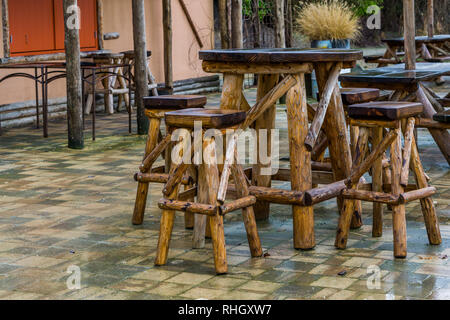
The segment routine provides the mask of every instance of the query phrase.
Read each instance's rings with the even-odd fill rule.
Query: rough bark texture
[[[76,28],[71,28],[68,23],[64,23],[65,27],[65,49],[67,61],[67,110],[68,132],[68,147],[74,149],[80,149],[84,148],[83,118],[82,111],[82,85],[80,61],[80,45],[79,30]],[[72,12],[69,7],[77,5],[77,0],[64,0],[63,4],[64,16],[64,21],[66,22],[70,19],[72,19],[74,14],[78,14],[78,11]]]
[[[232,0],[232,6],[231,21],[232,21],[231,25],[232,29],[232,47],[235,48],[242,48],[243,46],[243,35],[242,4],[242,0]]]
[[[135,95],[135,103],[137,112],[137,120],[138,134],[147,134],[148,130],[148,120],[145,114],[145,109],[143,103],[143,97],[148,96],[147,67],[147,56],[145,22],[145,11],[144,0],[132,0],[133,24],[133,32],[135,56],[135,84],[136,88]]]
[[[172,54],[172,40],[173,36],[172,27],[172,19],[171,0],[162,0],[163,10],[163,30],[164,36],[163,34],[164,42],[164,65],[165,83],[165,87],[171,95],[173,92],[173,77]]]

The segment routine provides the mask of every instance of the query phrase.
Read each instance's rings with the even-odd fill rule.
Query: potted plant
[[[310,3],[303,7],[298,14],[297,21],[301,33],[310,39],[312,48],[350,48],[350,41],[356,38],[359,34],[360,26],[358,17],[350,7],[341,1],[335,0],[323,1],[316,3]]]

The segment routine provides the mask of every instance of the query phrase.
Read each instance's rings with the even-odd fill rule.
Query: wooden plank
[[[197,29],[194,23],[187,7],[184,1],[185,0],[179,0],[179,2],[186,17],[191,28],[200,47],[201,49],[204,46]]]
[[[327,50],[315,49],[303,49],[283,48],[267,49],[243,49],[215,50],[204,50],[199,52],[200,59],[205,61],[228,62],[276,63],[327,62],[341,62],[345,61],[352,62],[359,60],[363,58],[362,51],[358,50],[345,50],[331,49]]]

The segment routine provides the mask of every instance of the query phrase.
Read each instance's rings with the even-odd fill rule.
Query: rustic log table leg
[[[442,243],[439,225],[439,221],[437,216],[435,207],[433,201],[431,197],[420,199],[422,211],[429,241],[430,244],[434,245],[438,245]],[[416,142],[414,136],[411,147],[411,155],[410,166],[414,174],[416,182],[417,188],[421,189],[429,186],[419,155]]]
[[[256,186],[266,187],[270,187],[272,178],[270,174],[261,175],[261,170],[264,168],[270,168],[271,162],[263,164],[262,165],[260,157],[261,149],[261,144],[259,132],[260,129],[264,129],[268,130],[267,135],[267,140],[265,143],[267,147],[267,157],[270,158],[271,154],[271,129],[275,128],[276,108],[276,104],[272,105],[264,114],[255,121],[254,128],[257,133],[257,142],[258,158],[257,162],[253,167],[252,184]],[[258,101],[262,99],[266,94],[276,86],[279,80],[279,74],[274,74],[272,75],[259,75],[258,81],[257,98]],[[270,203],[266,201],[262,201],[258,200],[254,206],[255,215],[257,220],[267,220],[270,212]]]
[[[397,258],[405,258],[407,254],[407,246],[406,223],[406,218],[405,205],[403,204],[392,206],[393,212],[393,225],[394,247],[394,256]],[[392,176],[392,194],[396,196],[403,194],[404,190],[400,182],[400,177],[402,164],[401,139],[400,128],[394,129],[397,133],[397,137],[392,144],[390,152],[391,154]]]
[[[305,191],[312,188],[311,154],[307,149],[304,143],[306,137],[308,133],[308,118],[306,92],[304,74],[297,75],[297,84],[287,92],[287,113],[290,156],[291,174],[291,189],[297,191]],[[293,212],[294,248],[299,249],[305,250],[314,248],[315,244],[314,225],[314,214],[312,206],[301,206],[293,205]]]
[[[139,225],[143,223],[144,216],[147,198],[148,196],[149,183],[139,182],[137,192],[134,211],[132,221],[133,225]],[[145,153],[144,160],[156,146],[158,142],[158,137],[160,126],[161,119],[156,117],[154,118],[150,118],[149,128],[147,141],[145,151]]]
[[[350,176],[352,161],[350,146],[346,132],[346,126],[345,115],[339,87],[335,87],[335,88],[330,101],[325,119],[323,128],[327,136],[329,143],[329,151],[336,182],[345,179]],[[327,82],[329,70],[333,67],[333,63],[316,63],[315,67],[319,91],[323,90]],[[338,198],[338,204],[341,211],[344,210],[352,211],[355,217],[352,226],[355,227],[362,224],[361,217],[361,213],[355,210],[355,201],[347,201],[347,206],[343,207],[341,198]]]

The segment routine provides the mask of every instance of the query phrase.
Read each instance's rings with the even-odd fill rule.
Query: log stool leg
[[[346,248],[349,231],[353,214],[353,210],[348,210],[353,207],[355,203],[354,200],[344,199],[338,224],[337,236],[336,237],[335,246],[340,249],[344,249]],[[355,148],[353,167],[356,168],[360,166],[366,154],[368,142],[369,130],[362,126],[359,130],[359,134],[358,141]],[[353,188],[357,188],[357,184],[350,186]]]
[[[406,222],[405,204],[392,205],[393,215],[393,226],[394,248],[394,256],[397,258],[405,258],[407,254],[407,245]],[[404,190],[400,183],[400,179],[402,164],[401,141],[400,128],[395,129],[391,129],[397,131],[397,136],[391,146],[391,150],[392,180],[391,193],[396,196],[398,196],[404,192]]]
[[[215,141],[213,137],[205,137],[203,145],[204,162],[199,166],[203,167],[204,177],[203,175],[204,180],[199,180],[199,189],[200,193],[205,192],[208,198],[208,202],[204,202],[214,205],[217,205],[217,194],[219,186],[219,172],[216,159],[216,154]],[[216,274],[222,274],[227,273],[227,266],[225,242],[223,219],[218,210],[215,215],[210,217],[209,221],[213,246]]]
[[[163,209],[162,212],[159,237],[157,249],[155,263],[158,266],[167,264],[169,245],[170,241],[174,222],[175,214],[175,210],[167,210]],[[170,194],[166,196],[166,199],[171,200],[177,199],[180,185],[180,180],[170,189],[172,190]],[[183,151],[185,147],[190,136],[185,136],[180,143],[179,154],[181,159],[183,156]],[[169,175],[170,177],[178,167],[175,163],[172,163],[171,168]]]
[[[429,243],[433,245],[438,245],[442,243],[438,219],[433,201],[431,197],[420,199],[420,201],[426,227]],[[424,188],[428,187],[428,183],[419,155],[414,137],[413,138],[411,149],[411,160],[410,165],[415,177],[417,188]]]
[[[145,210],[148,194],[149,183],[139,182],[138,185],[136,198],[132,222],[135,225],[140,225],[143,223]],[[149,128],[147,141],[145,149],[145,154],[144,158],[147,157],[150,153],[156,146],[158,142],[158,136],[160,128],[161,118],[150,118]]]
[[[192,213],[186,212],[184,213],[185,223],[185,228],[188,229],[193,229],[195,224],[195,215]],[[192,165],[187,169],[187,174],[191,177],[197,177],[197,174],[196,169],[194,165]],[[184,189],[185,191],[193,187],[194,183],[187,185]],[[186,201],[191,202],[195,202],[195,197],[190,198],[186,199]]]
[[[383,230],[383,204],[378,202],[373,202],[373,218],[372,237],[381,237]],[[383,192],[383,158],[378,158],[374,163],[372,170],[372,191],[379,192]],[[383,127],[378,127],[376,128],[372,128],[372,145],[376,146],[380,144],[383,138]]]
[[[276,104],[274,104],[260,117],[254,122],[254,128],[257,133],[257,149],[258,151],[257,162],[253,167],[252,184],[256,186],[270,187],[272,178],[271,174],[261,175],[261,169],[270,167],[272,163],[261,164],[260,153],[263,148],[261,148],[261,144],[267,146],[267,156],[270,160],[271,154],[271,129],[275,128],[276,108]],[[262,99],[265,95],[277,85],[279,81],[279,74],[273,75],[259,75],[258,81],[257,98],[258,101]],[[269,218],[270,208],[270,202],[258,200],[254,206],[257,221],[258,220],[266,220]],[[259,129],[264,129],[268,130],[267,135],[267,141],[264,142],[260,141]]]
[[[360,201],[356,201],[355,204],[355,214],[353,214],[350,227],[352,229],[357,229],[361,227],[362,225],[362,220],[357,217],[362,217],[362,202]],[[359,134],[359,128],[355,126],[350,126],[350,136],[351,146],[352,156],[354,157],[357,142]]]
[[[261,257],[263,253],[259,236],[257,231],[257,227],[254,212],[252,205],[251,207],[242,208],[242,214],[244,223],[246,230],[248,242],[252,257]],[[236,156],[235,163],[232,167],[232,171],[234,179],[236,186],[237,195],[240,199],[250,195],[246,178],[245,174],[241,165],[236,164],[237,162],[237,151]]]
[[[297,191],[305,191],[312,188],[311,154],[307,149],[304,143],[306,137],[308,133],[308,119],[306,94],[304,74],[296,75],[297,84],[288,91],[286,104],[287,108],[288,130],[290,146],[291,184],[291,189]],[[315,244],[314,223],[314,215],[312,206],[299,206],[295,205],[292,207],[293,213],[294,247],[298,249],[308,250],[314,248]]]

